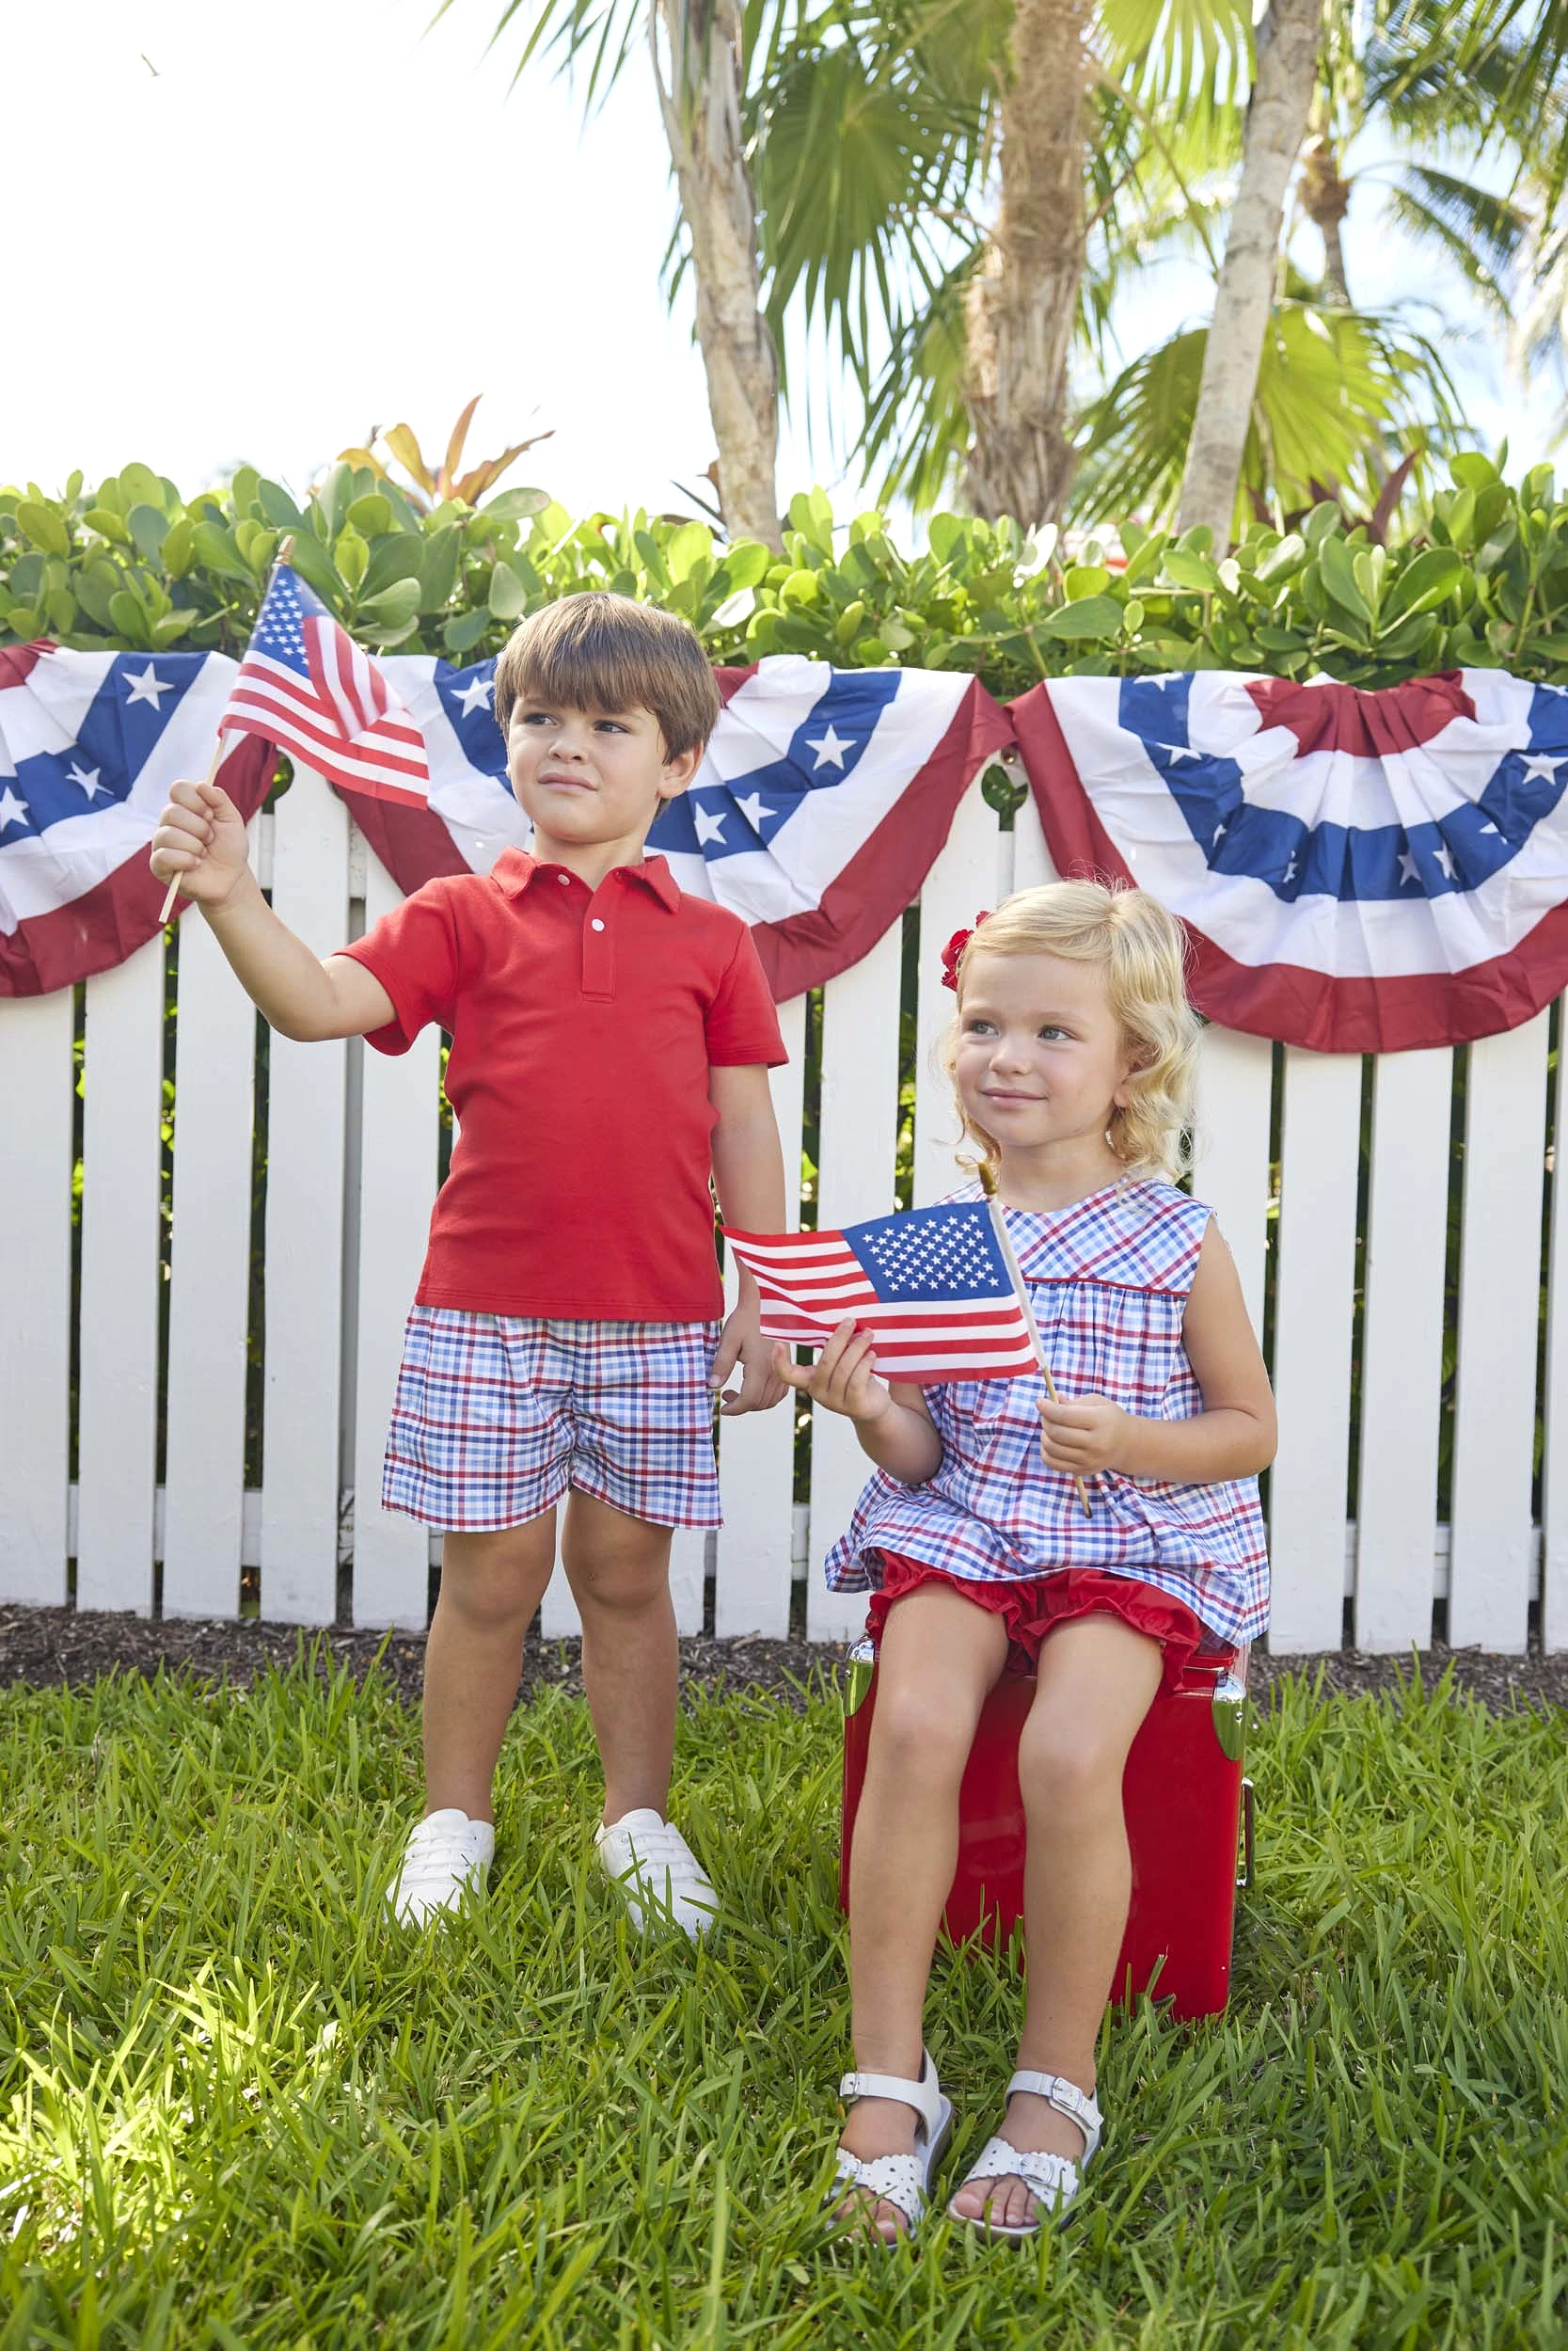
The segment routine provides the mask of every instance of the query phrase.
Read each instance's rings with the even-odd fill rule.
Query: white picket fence
[[[244,1478],[256,1019],[199,918],[179,931],[176,1134],[166,1344],[160,1336],[165,947],[159,940],[85,987],[79,1330],[72,1332],[73,993],[0,1006],[0,1601],[222,1617],[241,1611],[244,1577],[266,1618],[314,1625],[335,1620],[345,1582],[355,1623],[422,1628],[435,1548],[424,1531],[378,1508],[379,1462],[402,1332],[438,1176],[438,1039],[431,1032],[397,1061],[352,1045],[270,1042],[265,1229],[264,1465],[259,1491]],[[1370,1170],[1359,1222],[1363,1062],[1291,1050],[1282,1054],[1279,1201],[1270,1214],[1275,1054],[1266,1042],[1214,1029],[1206,1036],[1198,1192],[1217,1208],[1260,1328],[1273,1255],[1271,1357],[1283,1432],[1270,1494],[1276,1653],[1338,1647],[1349,1595],[1356,1643],[1372,1651],[1428,1645],[1440,1598],[1450,1642],[1511,1653],[1526,1647],[1533,1601],[1547,1646],[1568,1645],[1568,1252],[1561,1187],[1553,1186],[1547,1266],[1552,1300],[1544,1366],[1536,1346],[1548,1141],[1548,1014],[1467,1055],[1450,1520],[1437,1515],[1453,1054],[1388,1056],[1372,1067]],[[794,1504],[794,1429],[784,1408],[721,1424],[722,1532],[675,1537],[673,1582],[681,1629],[782,1636],[802,1574],[808,1634],[830,1641],[857,1628],[864,1603],[823,1590],[819,1562],[849,1513],[864,1467],[846,1422],[821,1414],[811,1433],[810,1505]],[[824,993],[817,1215],[830,1225],[894,1209],[902,944],[897,927]],[[974,786],[921,898],[913,1201],[952,1187],[954,1120],[929,1049],[950,1014],[937,947],[981,906],[1052,871],[1032,807],[1006,833]],[[397,892],[325,785],[304,772],[255,832],[254,852],[279,913],[326,953],[393,903]],[[799,1165],[806,1004],[798,998],[781,1013],[791,1061],[773,1080],[787,1160]],[[1348,1514],[1353,1343],[1362,1359],[1358,1492]],[[1544,1529],[1531,1519],[1538,1374],[1544,1418]],[[575,1630],[571,1596],[558,1574],[543,1610],[546,1635]],[[1364,1308],[1355,1311],[1358,1229],[1365,1235]]]

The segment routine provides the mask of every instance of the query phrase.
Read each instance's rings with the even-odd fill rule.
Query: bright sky
[[[0,409],[0,476],[58,488],[75,465],[92,479],[139,458],[190,490],[244,459],[300,489],[319,465],[374,426],[406,419],[436,454],[463,403],[483,390],[470,457],[549,425],[555,437],[521,459],[508,480],[544,484],[570,508],[681,505],[674,484],[696,481],[714,452],[702,371],[690,336],[690,289],[669,315],[657,287],[672,210],[662,134],[642,61],[586,132],[573,92],[540,69],[509,96],[510,59],[483,54],[500,0],[462,0],[428,32],[434,0],[80,0],[50,8],[6,7],[7,183],[31,216],[8,240],[8,286],[13,357]],[[1543,454],[1550,401],[1543,391],[1525,412],[1481,345],[1460,358],[1479,434],[1489,440],[1513,424],[1516,456]],[[1385,300],[1431,279],[1431,269],[1353,214],[1348,266],[1357,299]],[[1158,337],[1207,306],[1209,282],[1196,272],[1166,268],[1139,287],[1138,333]],[[829,465],[786,421],[778,476],[785,495]],[[844,516],[867,502],[852,465],[832,487]]]

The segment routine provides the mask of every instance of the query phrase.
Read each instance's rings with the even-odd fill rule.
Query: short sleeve
[[[772,997],[749,929],[742,928],[705,1020],[706,1056],[710,1066],[780,1066],[789,1058],[783,1042]]]
[[[420,1031],[432,1022],[451,1028],[459,966],[459,944],[454,898],[449,879],[429,882],[379,920],[359,939],[338,951],[363,964],[385,988],[397,1016],[392,1023],[367,1035],[366,1041],[379,1051],[393,1056],[406,1053]]]

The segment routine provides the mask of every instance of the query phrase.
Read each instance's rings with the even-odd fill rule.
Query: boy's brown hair
[[[592,591],[568,596],[527,617],[514,631],[498,660],[493,685],[496,720],[504,736],[517,703],[609,713],[645,707],[658,722],[666,760],[705,744],[717,722],[721,704],[711,667],[695,632],[684,619],[652,605],[609,592]]]

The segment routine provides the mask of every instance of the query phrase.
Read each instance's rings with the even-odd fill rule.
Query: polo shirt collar
[[[656,854],[636,865],[610,869],[644,885],[669,912],[675,912],[680,902],[681,891],[663,857]],[[514,898],[523,896],[542,863],[521,849],[507,849],[491,870],[493,878],[505,895]]]

